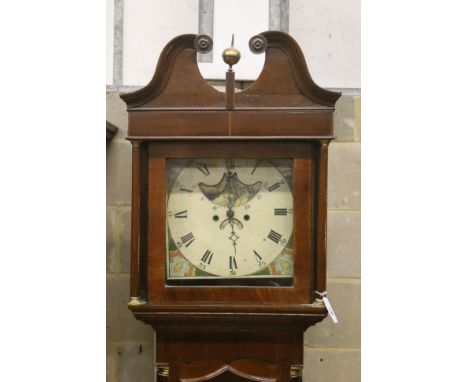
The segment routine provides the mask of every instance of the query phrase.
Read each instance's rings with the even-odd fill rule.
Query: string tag
[[[329,300],[327,296],[327,292],[325,290],[323,293],[316,291],[316,292],[322,299],[328,312],[330,317],[335,324],[338,323],[338,320],[336,316]]]

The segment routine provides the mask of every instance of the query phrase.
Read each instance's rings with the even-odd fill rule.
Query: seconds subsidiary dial
[[[274,262],[284,253],[291,255],[292,249],[287,252],[293,229],[293,197],[290,187],[291,168],[285,166],[275,167],[270,161],[250,159],[208,159],[192,161],[177,174],[169,193],[167,203],[168,238],[175,248],[172,252],[168,249],[169,256],[181,255],[181,261],[172,263],[174,270],[179,263],[179,268],[190,267],[195,270],[191,275],[201,274],[207,277],[253,277],[260,274],[264,277],[281,275],[282,267],[291,268],[285,273],[291,276],[292,266],[291,256],[284,256],[284,260],[273,266]]]

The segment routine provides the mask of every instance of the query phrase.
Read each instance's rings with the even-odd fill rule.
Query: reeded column
[[[326,291],[326,261],[327,247],[326,243],[327,231],[327,204],[328,160],[328,146],[330,142],[329,140],[320,140],[318,172],[318,193],[319,197],[317,203],[317,238],[316,257],[317,255],[316,269],[320,270],[317,274],[316,290],[321,293]]]
[[[142,157],[142,143],[138,141],[132,141],[132,200],[131,223],[131,270],[130,293],[130,298],[129,305],[140,305],[144,302],[140,293],[141,289],[140,280],[141,282],[140,271],[140,241],[141,217],[142,175],[142,165],[141,161]]]

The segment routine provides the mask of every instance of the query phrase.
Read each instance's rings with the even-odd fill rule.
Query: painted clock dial
[[[285,159],[272,161],[251,159],[200,159],[189,161],[168,159],[168,175],[173,179],[168,179],[167,214],[167,228],[168,244],[167,248],[168,278],[232,278],[255,277],[261,278],[291,277],[293,270],[292,236],[293,228],[293,198],[291,182],[292,160]]]

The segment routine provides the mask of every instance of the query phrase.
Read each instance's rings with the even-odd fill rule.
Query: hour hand
[[[242,229],[243,229],[243,225],[242,222],[235,218],[226,218],[220,225],[220,229],[224,229],[228,224],[231,224],[237,226],[237,228]]]

